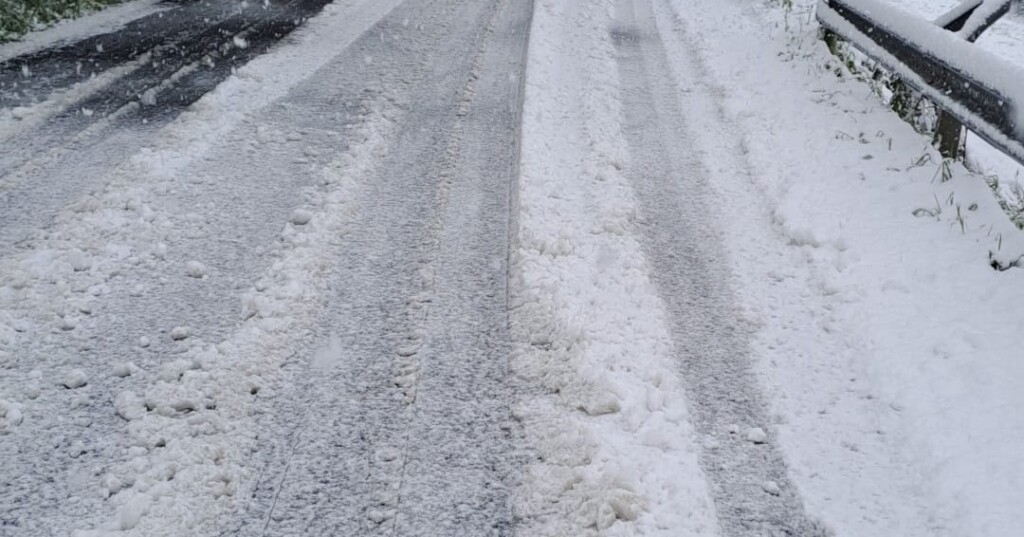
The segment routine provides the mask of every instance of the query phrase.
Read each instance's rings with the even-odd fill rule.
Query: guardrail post
[[[898,8],[887,5],[886,0],[818,0],[817,18],[823,29],[826,42],[833,51],[837,48],[835,35],[850,41],[876,61],[897,74],[899,79],[934,103],[939,110],[933,140],[943,157],[956,159],[963,156],[963,129],[968,129],[1019,162],[1024,163],[1024,131],[1019,124],[1020,107],[1024,106],[1024,72],[1010,64],[1000,65],[1000,58],[976,49],[971,43],[1011,9],[1011,0],[967,0],[934,22],[906,16]],[[978,61],[961,65],[956,59],[976,54]],[[953,31],[958,39],[947,39],[943,34]]]
[[[944,110],[940,110],[933,140],[943,158],[958,160],[962,155],[962,138],[963,126],[959,120],[945,112]]]
[[[986,0],[966,0],[944,15],[935,20],[935,24],[953,32],[961,33],[968,42],[975,42],[980,35],[1010,10],[1011,0],[987,0],[996,8],[986,9],[975,17],[977,9],[985,4]],[[961,122],[944,110],[940,108],[933,140],[943,158],[958,159],[962,156],[963,144],[962,140],[963,126]]]

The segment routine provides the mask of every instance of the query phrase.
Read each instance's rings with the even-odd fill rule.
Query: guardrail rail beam
[[[914,17],[878,0],[819,0],[817,17],[823,28],[840,36],[898,75],[901,80],[936,104],[943,111],[935,134],[943,156],[955,156],[959,149],[959,136],[961,124],[1024,165],[1024,98],[1024,68],[1009,63],[973,45],[976,38],[1009,10],[1011,0],[968,0],[934,22]]]

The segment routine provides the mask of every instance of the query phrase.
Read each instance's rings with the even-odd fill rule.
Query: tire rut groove
[[[694,424],[701,438],[699,460],[710,482],[722,534],[729,537],[794,536],[806,537],[828,535],[824,527],[807,516],[770,426],[770,416],[758,386],[749,349],[750,329],[739,320],[739,311],[730,283],[725,251],[714,225],[715,217],[708,204],[718,202],[709,184],[707,167],[688,142],[694,135],[688,131],[672,75],[650,0],[620,0],[617,26],[609,30],[619,52],[619,73],[623,86],[624,132],[634,158],[627,175],[633,183],[644,218],[649,223],[640,235],[642,245],[654,268],[653,280],[670,314],[672,335],[689,395]],[[744,433],[755,426],[769,430],[767,443],[748,442]],[[708,91],[703,80],[689,81],[700,91]]]
[[[391,87],[400,113],[397,132],[363,201],[363,213],[351,234],[341,239],[334,297],[318,333],[321,340],[335,333],[343,356],[331,371],[311,371],[307,352],[292,363],[281,388],[295,394],[270,409],[267,428],[293,432],[263,441],[261,481],[245,519],[255,521],[274,495],[280,498],[265,534],[452,535],[507,534],[513,522],[506,501],[511,464],[503,393],[504,328],[509,188],[518,124],[512,124],[518,110],[526,31],[519,27],[530,3],[522,0],[424,2],[409,0],[375,28],[394,50],[374,48],[372,34],[351,52],[355,61],[367,57],[383,80],[369,85],[372,92]],[[475,446],[468,462],[450,459],[450,448]],[[281,457],[291,443],[299,446],[295,455]],[[521,75],[510,83],[509,69]],[[520,33],[507,39],[512,27]]]
[[[179,33],[160,34],[160,40],[146,39],[142,42],[151,48],[134,47],[127,53],[124,45],[117,47],[112,54],[95,52],[93,61],[110,68],[133,61],[139,64],[100,89],[64,104],[62,108],[43,123],[4,142],[13,148],[1,159],[0,192],[33,178],[37,180],[65,159],[105,141],[110,132],[135,128],[138,124],[147,124],[147,131],[168,123],[225,79],[236,69],[263,53],[307,19],[320,11],[331,0],[288,0],[271,4],[265,11],[231,14],[212,25],[201,21],[210,10],[194,10],[193,28]],[[67,67],[67,54],[83,53],[79,44],[68,48],[45,52],[7,62],[7,66],[22,65],[48,74]],[[77,82],[66,77],[57,77],[55,84],[39,89],[49,91]],[[12,94],[0,102],[0,106],[27,105]],[[116,34],[85,40],[91,43],[95,40],[123,42]],[[234,37],[246,33],[246,47],[234,45]],[[0,88],[12,74],[9,66],[6,74],[0,68]],[[52,148],[41,156],[31,149],[40,147]]]
[[[56,427],[44,420],[30,420],[9,435],[7,446],[40,446],[40,450],[7,451],[0,472],[1,525],[9,524],[16,535],[56,535],[77,527],[100,526],[116,506],[96,493],[97,479],[79,477],[83,472],[102,467],[121,474],[129,446],[137,445],[139,434],[111,409],[112,397],[122,390],[147,392],[164,364],[189,355],[202,340],[223,341],[238,331],[240,289],[266,275],[284,238],[281,227],[295,208],[318,197],[320,162],[341,148],[361,143],[364,138],[342,133],[359,122],[362,100],[373,102],[375,94],[360,98],[361,84],[341,100],[336,92],[349,73],[334,73],[338,62],[327,59],[323,69],[296,83],[291,92],[331,106],[328,115],[319,110],[315,122],[277,101],[253,117],[243,119],[210,149],[207,158],[188,167],[188,178],[166,191],[167,181],[151,177],[140,177],[141,196],[132,184],[111,183],[111,192],[137,203],[152,204],[156,217],[153,226],[131,224],[93,227],[89,219],[70,218],[70,223],[84,223],[85,238],[100,236],[128,247],[145,262],[116,264],[120,273],[109,281],[109,294],[90,302],[92,313],[79,319],[77,328],[61,337],[53,337],[44,314],[65,304],[77,304],[80,293],[67,302],[55,286],[38,286],[39,295],[28,301],[3,300],[5,310],[30,322],[27,336],[13,348],[15,358],[0,376],[2,388],[16,387],[39,364],[74,364],[88,373],[91,382],[76,393],[88,398],[87,406],[66,406],[71,393],[39,400],[37,412],[67,414],[67,420]],[[66,243],[50,236],[67,231],[67,219],[51,227],[36,228],[23,249],[62,252]],[[381,16],[376,9],[364,11],[353,9],[355,23],[338,25],[360,32]],[[221,535],[234,524],[203,518],[204,527],[194,529],[196,535]],[[74,284],[100,282],[94,266],[92,271],[57,272]],[[121,379],[109,375],[111,368],[131,360],[145,373]],[[212,277],[198,280],[184,274],[186,262],[200,258]],[[172,341],[165,332],[175,326],[193,327],[192,335],[184,342]],[[89,450],[77,456],[67,454],[67,442],[81,439]],[[159,260],[151,258],[148,250],[160,240],[170,246]],[[128,222],[139,217],[138,205],[124,213]],[[8,267],[24,257],[17,253],[3,258]],[[148,347],[140,349],[139,336],[153,339]],[[151,446],[160,457],[165,447]],[[112,155],[91,155],[99,161]],[[353,63],[363,65],[362,54]],[[351,74],[359,69],[347,64]]]

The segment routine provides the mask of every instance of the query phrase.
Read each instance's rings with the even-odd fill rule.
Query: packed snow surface
[[[1024,527],[1024,395],[1018,337],[1024,330],[1024,240],[982,177],[940,159],[927,139],[899,120],[862,81],[849,75],[818,38],[812,0],[749,3],[708,0],[487,0],[339,0],[172,119],[153,125],[80,110],[77,103],[148,63],[139,58],[26,107],[0,110],[0,138],[30,145],[56,139],[46,128],[69,113],[89,127],[67,147],[46,147],[46,157],[0,154],[0,164],[17,169],[0,183],[0,288],[0,532],[3,536],[426,535],[587,535],[1009,537]],[[1011,17],[975,44],[1000,58],[965,66],[985,75],[991,65],[1022,67]],[[880,13],[929,22],[955,3],[870,0]],[[1015,169],[972,140],[972,163],[1012,184]],[[72,39],[115,29],[116,10],[81,20]],[[48,165],[70,155],[84,166],[72,177]],[[124,20],[149,12],[155,4],[139,1],[121,9]],[[966,45],[950,34],[935,45],[959,53]],[[155,114],[166,99],[139,96]],[[252,51],[244,33],[226,46]]]

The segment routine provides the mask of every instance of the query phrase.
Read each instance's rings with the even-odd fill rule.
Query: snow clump
[[[64,331],[69,331],[74,330],[77,326],[77,321],[74,317],[68,316],[64,316],[61,320],[59,324],[59,328]]]
[[[172,340],[176,341],[180,341],[186,339],[190,336],[191,332],[190,327],[180,326],[172,329],[170,336]]]
[[[112,375],[116,377],[123,378],[128,377],[138,372],[139,368],[134,364],[130,362],[115,365],[112,371]]]
[[[755,427],[748,430],[746,434],[747,441],[757,444],[762,444],[767,442],[767,435],[763,428]]]
[[[86,374],[80,369],[74,369],[67,373],[62,383],[65,388],[72,389],[76,389],[85,386],[88,382]]]
[[[92,267],[92,263],[80,249],[75,248],[67,253],[66,258],[72,269],[76,272],[82,272],[87,271]]]
[[[289,220],[292,224],[297,225],[305,225],[309,223],[312,219],[313,214],[309,211],[301,208],[295,210],[291,215]]]
[[[117,514],[118,528],[122,531],[127,531],[135,528],[138,524],[144,515],[148,513],[152,499],[150,495],[143,493],[135,495],[129,500],[119,507]]]
[[[140,100],[143,105],[150,106],[155,106],[157,103],[157,93],[156,88],[149,88],[141,95]]]
[[[23,419],[23,415],[21,411],[21,406],[15,403],[13,403],[0,399],[0,418],[4,418],[2,424],[9,428],[16,426],[22,423]]]
[[[193,260],[188,262],[186,266],[186,274],[191,277],[196,278],[201,278],[205,276],[207,272],[206,266],[202,263],[198,261]]]
[[[131,391],[125,391],[118,394],[114,400],[114,408],[117,415],[127,421],[131,421],[139,419],[145,415],[147,410],[143,399]]]

